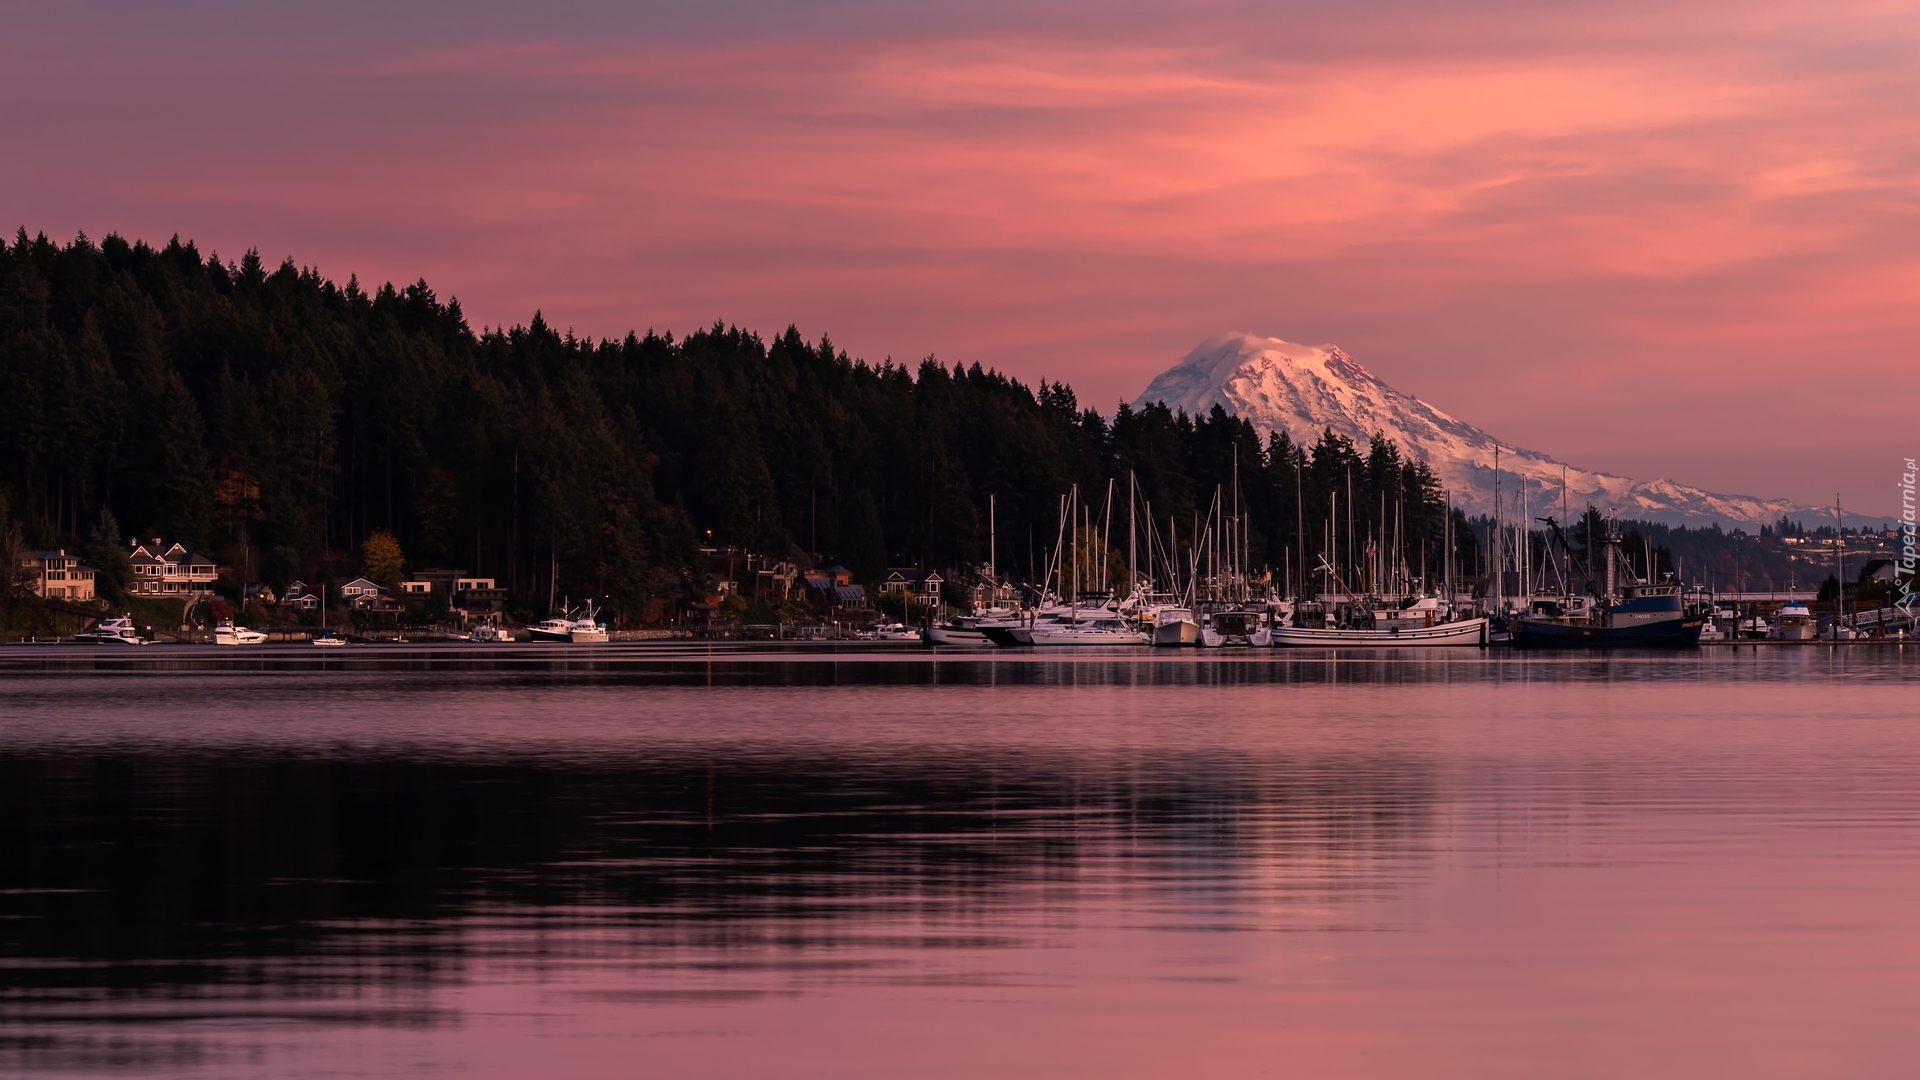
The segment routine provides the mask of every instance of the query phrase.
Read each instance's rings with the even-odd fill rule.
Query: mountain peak
[[[1500,497],[1506,518],[1516,517],[1521,499],[1534,510],[1560,502],[1618,510],[1624,516],[1678,524],[1751,526],[1818,511],[1789,501],[1713,493],[1665,479],[1648,482],[1574,467],[1537,452],[1519,449],[1418,399],[1392,388],[1334,344],[1312,346],[1246,333],[1232,333],[1201,343],[1182,361],[1156,377],[1134,403],[1136,409],[1157,401],[1190,414],[1204,414],[1217,404],[1252,423],[1262,434],[1283,430],[1297,443],[1311,445],[1327,429],[1363,445],[1378,432],[1430,465],[1457,505],[1470,514],[1492,514],[1495,500],[1495,463],[1498,450]]]

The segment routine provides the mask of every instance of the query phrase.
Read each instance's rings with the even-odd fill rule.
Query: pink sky
[[[9,228],[164,239],[176,233],[233,258],[249,247],[363,281],[427,279],[482,324],[547,318],[593,336],[731,322],[773,334],[792,322],[867,359],[981,361],[1026,379],[1065,378],[1105,412],[1203,339],[1234,329],[1344,347],[1386,380],[1510,441],[1585,466],[1733,491],[1890,511],[1900,459],[1920,452],[1911,417],[1920,398],[1920,64],[1920,10],[1903,4],[1653,3],[1547,7],[1476,1],[1452,4],[1262,5],[715,3],[697,13],[609,4],[222,5],[0,5],[10,60],[0,71],[0,205]]]

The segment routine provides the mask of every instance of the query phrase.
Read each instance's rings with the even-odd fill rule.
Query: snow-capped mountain
[[[1576,514],[1587,503],[1626,517],[1680,524],[1754,527],[1782,517],[1817,518],[1824,511],[1785,500],[1718,494],[1665,479],[1644,482],[1567,465],[1544,454],[1517,448],[1391,387],[1335,346],[1308,346],[1247,334],[1229,334],[1198,345],[1183,361],[1156,377],[1134,403],[1135,408],[1157,401],[1196,415],[1217,405],[1249,421],[1263,433],[1284,429],[1294,441],[1312,445],[1326,428],[1354,440],[1362,450],[1375,432],[1383,433],[1405,452],[1426,460],[1468,515],[1493,513],[1495,449],[1499,448],[1500,494],[1507,518],[1518,517],[1517,498],[1524,496],[1532,516],[1559,506],[1564,476],[1569,504]]]

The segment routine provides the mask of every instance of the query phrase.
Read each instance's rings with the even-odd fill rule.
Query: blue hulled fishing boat
[[[1603,540],[1604,590],[1581,565],[1554,518],[1541,519],[1560,543],[1572,567],[1586,577],[1589,595],[1568,595],[1555,600],[1533,600],[1529,610],[1507,621],[1511,644],[1517,647],[1691,647],[1697,645],[1710,613],[1706,610],[1689,611],[1678,582],[1652,583],[1637,578],[1618,550],[1621,538],[1616,525],[1610,520]],[[1624,566],[1632,584],[1618,585],[1618,571]]]

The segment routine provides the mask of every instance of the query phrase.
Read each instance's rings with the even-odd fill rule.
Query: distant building
[[[30,551],[25,554],[24,567],[32,576],[31,589],[39,597],[74,601],[95,599],[95,570],[80,563],[78,557],[69,555],[62,549],[57,551]]]
[[[335,588],[344,605],[355,611],[370,612],[396,612],[402,610],[402,605],[386,595],[381,585],[363,577],[349,579],[343,578],[335,580]]]
[[[459,576],[454,580],[451,605],[465,614],[498,613],[504,609],[508,596],[508,590],[498,587],[496,580],[492,578]]]
[[[842,566],[836,565],[823,570],[812,570],[805,573],[803,579],[809,598],[831,609],[853,612],[863,612],[869,609],[868,600],[864,587],[853,583],[851,572]]]
[[[906,593],[917,603],[925,605],[939,604],[943,579],[935,572],[923,572],[917,567],[895,567],[890,569],[880,588],[883,594]]]
[[[302,581],[296,580],[288,584],[282,600],[284,604],[298,610],[317,610],[320,606],[320,597],[312,588]]]
[[[159,537],[147,542],[129,541],[128,558],[131,576],[128,591],[137,596],[175,598],[192,600],[213,596],[217,582],[218,567],[212,559],[190,552],[179,543],[165,544]]]

